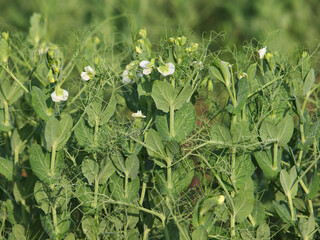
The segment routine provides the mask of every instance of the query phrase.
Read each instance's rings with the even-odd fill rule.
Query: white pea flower
[[[201,61],[193,61],[191,65],[195,68],[200,69],[198,70],[203,70],[204,66],[203,67],[203,62]]]
[[[139,110],[135,113],[132,113],[132,117],[139,118],[146,118],[146,116],[142,114],[142,112],[143,111]]]
[[[167,76],[173,74],[175,71],[175,67],[173,63],[170,62],[168,63],[157,68],[157,69],[163,76]]]
[[[94,70],[91,68],[93,67],[87,66],[84,69],[85,71],[81,73],[81,78],[85,81],[87,81],[93,78],[95,74]]]
[[[143,74],[145,75],[149,75],[152,71],[154,65],[154,61],[148,62],[150,61],[144,60],[142,61],[141,61],[139,65],[140,65],[141,68],[143,68]]]
[[[69,94],[67,90],[62,89],[59,87],[57,87],[54,92],[51,93],[51,97],[54,102],[66,101],[68,98]]]
[[[123,74],[122,75],[122,81],[124,84],[128,84],[133,83],[132,76],[129,72],[129,70],[124,70]]]
[[[260,59],[263,59],[265,55],[267,47],[266,45],[265,47],[259,50],[258,51]]]

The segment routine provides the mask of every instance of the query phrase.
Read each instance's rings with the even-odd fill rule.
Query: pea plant
[[[28,36],[2,33],[0,40],[0,192],[0,239],[133,239],[181,239],[185,240],[214,239],[319,239],[319,200],[320,178],[318,167],[320,130],[319,111],[319,83],[314,56],[317,52],[299,51],[292,53],[281,53],[281,49],[272,49],[260,44],[244,46],[242,50],[213,52],[209,50],[214,40],[213,35],[201,43],[192,42],[192,38],[178,35],[163,39],[156,45],[149,41],[146,30],[142,29],[126,43],[110,44],[101,28],[91,29],[84,33],[80,33],[72,51],[52,43],[45,38],[46,28],[39,14],[33,14]]]

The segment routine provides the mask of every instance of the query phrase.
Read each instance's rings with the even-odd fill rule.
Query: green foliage
[[[59,25],[59,21],[52,23],[51,9],[47,8],[48,14],[32,14],[28,35],[3,33],[0,42],[0,239],[175,239],[319,239],[319,201],[320,175],[318,167],[319,156],[319,84],[313,55],[303,51],[287,51],[283,47],[253,41],[238,49],[210,51],[215,34],[199,43],[194,42],[197,37],[167,34],[166,38],[157,43],[149,41],[146,29],[125,31],[124,23],[116,18],[76,30],[62,41],[55,41],[52,24]],[[122,7],[137,10],[132,1],[125,1]],[[188,6],[189,0],[180,6],[191,13],[196,13]],[[61,1],[41,4],[55,8]],[[100,3],[100,17],[105,14],[104,3]],[[250,3],[254,12],[261,8],[255,3]],[[213,1],[207,6],[218,6],[219,1]],[[140,11],[144,13],[144,5],[139,2]],[[266,53],[262,56],[261,50],[266,44]],[[170,4],[174,10],[178,6],[175,2]]]

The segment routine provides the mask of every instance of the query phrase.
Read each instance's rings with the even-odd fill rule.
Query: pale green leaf
[[[79,145],[83,147],[87,145],[91,142],[92,142],[93,136],[93,130],[85,124],[85,123],[84,119],[80,119],[78,124],[74,131],[76,139],[77,139]]]
[[[160,135],[159,133],[152,129],[150,129],[146,134],[145,141],[146,147],[149,155],[155,157],[161,158],[165,158],[164,147],[163,142],[162,144],[163,139]]]
[[[13,179],[13,162],[7,159],[0,157],[0,174],[2,174],[7,180],[12,181]]]
[[[46,147],[48,151],[51,151],[53,145],[58,143],[56,143],[56,142],[59,135],[60,127],[59,121],[54,117],[51,117],[48,121],[45,128],[45,135],[46,143]]]
[[[107,106],[104,111],[101,112],[100,117],[99,125],[103,125],[107,123],[109,123],[108,122],[115,112],[116,110],[116,106],[117,104],[115,94],[112,94]]]
[[[12,232],[16,240],[17,239],[22,240],[26,240],[25,229],[23,225],[19,224],[15,224],[12,228]]]
[[[46,103],[46,99],[44,94],[40,88],[33,86],[32,89],[31,93],[32,97],[32,105],[37,115],[42,119],[46,121],[47,121],[49,117],[48,112],[47,104]]]
[[[172,85],[170,83],[162,81],[155,81],[153,84],[152,92],[151,95],[155,102],[157,108],[165,112],[169,112],[169,106],[174,103],[174,101],[176,98],[176,92]]]
[[[99,184],[106,184],[106,182],[111,176],[115,171],[115,168],[113,164],[112,163],[111,159],[107,158],[101,162],[100,167],[100,171],[98,177]]]
[[[187,85],[183,88],[174,101],[174,109],[177,110],[181,108],[184,104],[184,103],[189,102],[192,95],[193,91],[192,87]]]
[[[210,132],[211,137],[211,141],[212,139],[218,147],[221,145],[224,147],[224,145],[230,144],[232,143],[232,139],[230,131],[227,127],[219,123],[213,122]]]
[[[132,180],[136,178],[139,171],[139,166],[140,166],[138,157],[135,155],[131,155],[126,159],[125,164],[125,171]]]
[[[201,225],[197,227],[192,234],[192,240],[207,240],[208,238],[208,234],[205,228]]]
[[[194,128],[196,120],[196,115],[195,110],[193,105],[189,102],[190,103],[187,103],[180,109],[176,112],[175,111],[174,126],[174,137],[173,139],[179,142],[183,141],[190,134]]]
[[[40,206],[41,208],[44,212],[46,214],[50,213],[51,209],[51,206],[49,198],[46,192],[45,187],[43,183],[39,181],[37,181],[34,187],[34,196],[37,202]]]
[[[50,155],[48,154],[44,154],[40,145],[36,144],[33,144],[30,150],[30,161],[31,169],[40,180],[47,183],[49,182],[50,174]]]
[[[88,182],[90,185],[94,182],[95,178],[98,174],[99,170],[99,165],[93,160],[86,158],[82,163],[81,167],[83,175],[87,178]]]
[[[270,229],[267,223],[263,222],[265,223],[263,223],[258,227],[256,235],[257,238],[255,239],[264,240],[269,240],[270,238]]]
[[[278,131],[277,137],[280,146],[285,146],[290,140],[293,134],[294,128],[294,124],[293,119],[288,113],[277,125],[277,133]]]
[[[310,95],[310,90],[311,90],[313,85],[315,81],[315,73],[313,68],[311,68],[306,77],[304,81],[303,88],[303,92],[305,96],[308,92]]]

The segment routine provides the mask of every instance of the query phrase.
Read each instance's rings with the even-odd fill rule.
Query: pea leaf
[[[267,223],[263,222],[265,223],[263,223],[258,227],[256,235],[256,239],[263,240],[269,240],[270,238],[270,229]]]
[[[81,167],[83,175],[87,178],[88,182],[90,185],[94,182],[95,178],[95,176],[97,176],[99,171],[99,167],[98,163],[97,163],[93,160],[86,158],[82,163]]]
[[[164,159],[166,156],[164,151],[164,147],[163,142],[162,144],[163,139],[159,133],[152,129],[151,129],[146,133],[145,142],[148,154],[151,156]]]
[[[26,240],[25,229],[23,226],[24,225],[16,224],[12,227],[12,232],[16,240],[17,239],[22,240]]]
[[[174,131],[175,135],[173,139],[179,142],[183,141],[190,134],[194,128],[196,120],[196,115],[195,110],[193,105],[189,102],[189,103],[184,104],[181,109],[180,109],[175,113],[174,124]]]
[[[163,111],[164,112],[169,112],[169,106],[174,103],[174,101],[176,98],[176,94],[175,90],[171,84],[167,82],[156,80],[153,84],[152,92],[151,95],[155,102],[157,108]]]
[[[238,194],[234,199],[234,204],[236,217],[236,221],[238,222],[242,222],[252,211],[254,207],[254,196],[253,191],[254,189],[253,182],[250,178],[245,186],[245,188],[241,189]]]
[[[293,221],[291,219],[290,211],[286,203],[282,201],[278,202],[277,201],[273,201],[273,205],[276,211],[282,220],[286,223],[293,224]]]
[[[37,181],[34,187],[34,195],[37,202],[40,206],[42,210],[43,210],[45,214],[47,214],[51,212],[51,206],[49,198],[45,190],[44,184],[42,182],[38,181]]]
[[[93,130],[89,127],[86,124],[84,119],[80,119],[78,124],[74,131],[76,139],[77,139],[79,145],[83,147],[84,147],[93,141]]]
[[[99,184],[105,184],[106,182],[111,176],[115,171],[115,167],[114,166],[112,163],[111,159],[107,158],[101,162],[100,165],[100,171],[98,177]]]
[[[235,185],[238,189],[242,188],[247,182],[251,177],[254,172],[255,168],[251,160],[251,156],[248,154],[242,154],[244,155],[237,156],[236,159],[234,169],[232,169],[231,176],[231,180]]]
[[[49,119],[48,110],[46,102],[46,98],[44,94],[41,89],[33,85],[31,93],[32,97],[32,105],[37,115],[42,119],[46,121]]]
[[[187,101],[188,103],[192,95],[193,91],[192,87],[187,85],[181,90],[181,91],[178,95],[174,101],[175,110],[177,110],[181,108]]]
[[[111,97],[106,108],[101,112],[100,117],[99,125],[103,125],[107,123],[109,123],[108,122],[115,112],[116,110],[116,106],[117,104],[116,99],[114,93],[111,96]]]
[[[232,142],[232,139],[230,131],[227,127],[219,123],[215,123],[214,121],[210,130],[211,140],[213,140],[217,145],[218,148],[221,144],[222,146],[220,147],[224,147],[224,145],[233,143]]]
[[[281,156],[282,152],[281,149],[278,149],[278,154],[277,159],[278,159],[277,163],[279,164],[277,166],[274,170],[272,162],[273,160],[273,156],[270,148],[267,150],[263,150],[254,153],[255,158],[259,166],[260,167],[267,178],[271,179],[277,176],[277,175],[280,171],[281,167],[280,162],[281,164]]]
[[[293,134],[294,128],[294,124],[293,119],[288,113],[277,125],[277,133],[278,131],[277,137],[280,146],[285,146],[290,140]]]
[[[201,225],[199,226],[198,226],[192,234],[192,240],[207,240],[208,238],[208,234],[204,227]]]
[[[315,233],[314,230],[316,227],[315,219],[313,215],[313,214],[309,216],[308,220],[304,218],[300,218],[298,225],[300,232],[302,236],[302,239],[312,239],[312,237],[314,234]]]
[[[311,182],[309,188],[309,192],[307,196],[310,200],[314,198],[317,194],[320,188],[320,175],[316,172],[314,172],[313,176],[312,174]]]
[[[135,155],[131,155],[126,159],[125,164],[125,171],[132,180],[136,178],[139,171],[139,160],[137,156]]]
[[[0,157],[0,174],[2,174],[7,180],[12,181],[13,181],[13,162],[7,159]]]
[[[48,183],[51,175],[50,174],[50,155],[48,154],[44,154],[40,145],[37,144],[33,144],[30,150],[30,163],[32,170],[38,178],[42,181],[46,183]]]
[[[315,81],[315,73],[313,68],[311,68],[306,77],[304,81],[303,88],[303,94],[305,95],[310,92],[311,89]]]
[[[266,121],[265,121],[261,124],[260,131],[260,136],[262,141],[265,142],[272,140],[277,140],[278,138],[278,131],[276,125],[275,126],[272,122]]]

